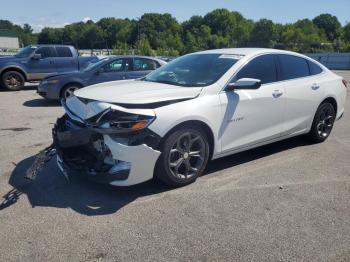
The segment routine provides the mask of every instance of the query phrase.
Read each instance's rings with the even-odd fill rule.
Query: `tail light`
[[[342,82],[347,89],[348,86],[348,81],[344,79],[343,78]]]

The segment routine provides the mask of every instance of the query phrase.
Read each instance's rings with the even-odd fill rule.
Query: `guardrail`
[[[304,55],[306,55],[318,61],[324,65],[328,68],[334,70],[350,70],[350,53],[308,53]]]

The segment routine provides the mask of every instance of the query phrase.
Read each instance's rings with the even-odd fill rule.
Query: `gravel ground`
[[[33,86],[19,92],[0,92],[0,112],[1,116],[0,131],[0,227],[0,261],[186,261],[190,260],[211,261],[225,260],[260,261],[350,261],[350,114],[346,114],[336,125],[331,136],[324,144],[310,145],[298,137],[211,162],[205,174],[192,185],[179,189],[169,189],[153,181],[129,188],[116,188],[95,184],[75,178],[68,183],[60,173],[54,161],[49,162],[36,181],[31,183],[23,179],[24,172],[32,163],[36,153],[51,143],[51,129],[55,119],[64,112],[57,103],[46,101],[37,96]],[[350,72],[338,72],[349,80]]]

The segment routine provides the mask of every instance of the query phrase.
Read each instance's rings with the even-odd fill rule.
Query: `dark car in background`
[[[60,74],[49,76],[43,79],[38,87],[38,93],[43,97],[49,99],[65,99],[71,95],[74,91],[83,87],[99,83],[119,80],[136,79],[145,76],[152,71],[167,63],[162,60],[150,57],[136,56],[112,56],[101,59],[97,62],[91,63],[84,69],[78,72],[73,72]]]
[[[92,57],[81,57],[78,52],[73,46],[65,45],[30,45],[20,50],[13,56],[0,57],[0,85],[6,89],[14,91],[22,89],[27,81],[38,81],[49,75],[54,74],[81,70],[89,64],[90,62],[99,60],[96,56]]]

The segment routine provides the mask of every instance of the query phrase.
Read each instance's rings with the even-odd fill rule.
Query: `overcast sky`
[[[255,20],[262,18],[267,18],[277,22],[284,23],[293,22],[299,19],[306,18],[312,19],[321,13],[330,13],[337,16],[339,20],[343,25],[347,22],[350,22],[350,0],[202,0],[198,1],[190,0],[175,0],[171,1],[161,0],[94,0],[17,0],[13,1],[5,0],[1,0],[0,7],[0,19],[6,19],[18,24],[22,24],[27,23],[31,24],[36,31],[40,31],[44,27],[48,26],[55,27],[61,27],[69,23],[81,21],[89,19],[96,21],[104,17],[131,18],[136,18],[147,12],[170,13],[181,22],[188,19],[193,15],[203,15],[212,10],[218,8],[226,8],[231,10],[238,11],[247,18]]]

